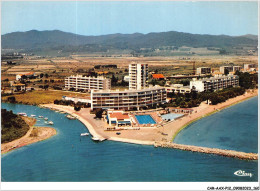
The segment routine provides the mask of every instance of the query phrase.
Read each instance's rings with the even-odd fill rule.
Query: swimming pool
[[[169,120],[173,120],[182,116],[183,116],[183,114],[171,113],[167,114],[161,116],[163,119],[168,121]]]
[[[152,115],[135,115],[136,119],[137,119],[139,124],[156,124],[155,120],[150,116]]]

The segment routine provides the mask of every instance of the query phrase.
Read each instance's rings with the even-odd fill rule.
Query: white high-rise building
[[[140,89],[148,87],[147,83],[146,83],[148,79],[148,64],[134,63],[129,65],[129,89],[132,90],[140,90]]]

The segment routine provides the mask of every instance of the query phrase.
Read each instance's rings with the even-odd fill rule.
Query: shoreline
[[[250,97],[246,97],[246,98],[232,104],[225,106],[222,108],[217,109],[200,117],[197,118],[189,122],[179,129],[179,131],[175,133],[172,139],[173,142],[175,138],[183,129],[184,129],[193,123],[199,120],[212,115],[225,109],[238,104],[253,98],[257,96],[258,96],[258,94]]]
[[[100,138],[102,140],[108,140],[134,144],[149,145],[158,146],[158,143],[165,144],[171,144],[173,139],[183,129],[192,123],[200,119],[211,115],[226,108],[237,104],[247,100],[253,97],[258,96],[258,91],[254,90],[253,92],[247,93],[230,99],[225,102],[215,105],[201,104],[198,108],[192,108],[198,112],[191,114],[167,124],[162,127],[154,129],[130,130],[122,130],[120,137],[116,136],[116,131],[104,131],[103,127],[105,123],[101,120],[97,120],[93,118],[94,115],[89,113],[90,108],[82,108],[81,111],[75,111],[72,107],[68,106],[59,105],[51,104],[43,104],[39,107],[49,108],[49,109],[62,111],[77,117],[85,126],[89,131],[92,136]],[[193,145],[183,145],[181,146],[175,146],[174,149],[179,149],[182,147],[189,148]],[[196,152],[201,152],[198,146],[197,149],[189,150]],[[212,148],[208,148],[217,152],[222,149]],[[227,152],[242,152],[231,150]],[[162,135],[162,132],[167,134],[167,136]],[[236,157],[239,158],[244,159],[246,158],[240,157]],[[211,150],[210,154],[214,154]],[[233,155],[228,157],[235,157]],[[180,145],[175,143],[174,143],[176,145]],[[245,153],[246,155],[249,153]],[[254,159],[257,157],[253,157]],[[164,141],[161,140],[164,139]]]
[[[210,105],[203,103],[198,107],[192,109],[197,112],[195,112],[191,114],[181,118],[174,121],[170,124],[166,124],[164,128],[164,132],[165,130],[167,134],[173,135],[171,137],[167,135],[167,140],[168,142],[172,142],[175,138],[181,131],[182,130],[191,124],[205,117],[207,117],[215,113],[232,106],[247,100],[256,96],[258,96],[258,92],[257,89],[252,92],[241,95],[230,99],[216,105]],[[173,127],[171,129],[171,126],[175,126]]]
[[[25,120],[26,122],[30,127],[30,128],[24,136],[22,137],[7,143],[2,143],[1,146],[1,154],[5,154],[18,148],[24,147],[24,146],[28,145],[48,139],[57,134],[57,130],[51,127],[37,127],[33,125],[37,122],[36,121],[34,118],[33,124],[31,124],[29,125],[27,120]],[[34,130],[37,129],[37,136],[30,136],[33,130]]]

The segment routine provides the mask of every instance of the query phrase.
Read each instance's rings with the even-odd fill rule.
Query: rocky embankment
[[[214,148],[200,147],[199,146],[185,145],[173,143],[158,142],[154,142],[154,147],[160,147],[177,149],[189,151],[195,152],[199,152],[203,153],[220,155],[222,156],[236,158],[246,160],[258,160],[258,154],[256,153],[248,153],[231,150],[227,150]]]

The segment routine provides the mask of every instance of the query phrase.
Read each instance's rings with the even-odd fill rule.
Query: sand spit
[[[56,130],[54,128],[48,127],[34,127],[33,124],[35,124],[36,120],[28,117],[23,117],[23,118],[28,125],[30,125],[30,128],[26,134],[22,137],[13,141],[6,143],[1,144],[1,154],[6,153],[10,151],[36,142],[42,141],[51,137],[55,135],[56,134]],[[35,129],[37,129],[37,136],[31,136],[32,132]]]

